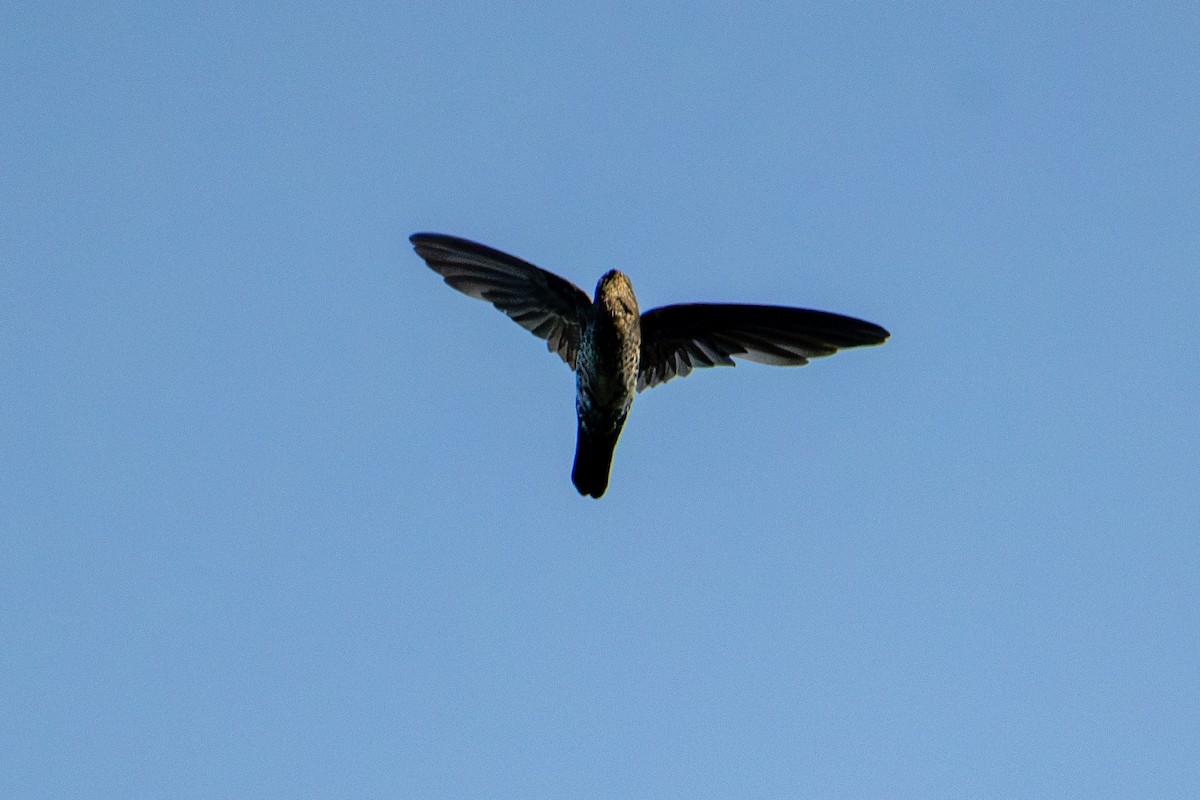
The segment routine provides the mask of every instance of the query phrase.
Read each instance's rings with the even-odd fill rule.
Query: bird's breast
[[[608,319],[600,315],[582,331],[577,358],[577,385],[581,402],[600,409],[627,410],[632,400],[636,387],[640,353],[640,328],[636,319],[632,321]]]

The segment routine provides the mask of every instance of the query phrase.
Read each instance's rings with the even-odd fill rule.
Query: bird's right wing
[[[769,365],[797,366],[806,364],[810,358],[830,355],[842,348],[883,343],[889,335],[885,329],[867,321],[823,311],[777,306],[721,304],[684,304],[654,308],[641,316],[641,346],[638,391],[690,373],[694,367],[734,366],[734,356]]]
[[[581,326],[591,305],[589,296],[571,282],[513,256],[466,239],[436,233],[417,233],[409,237],[418,255],[452,287],[470,296],[488,301],[535,335],[546,340],[550,351],[556,353],[574,370]]]

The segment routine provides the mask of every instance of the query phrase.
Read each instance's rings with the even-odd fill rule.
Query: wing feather
[[[574,369],[580,328],[592,303],[587,294],[569,281],[508,254],[469,240],[442,234],[418,233],[409,237],[418,255],[452,287],[465,294],[489,302],[539,338],[545,339],[549,350],[556,353]]]
[[[688,374],[696,367],[733,366],[735,357],[770,365],[795,366],[806,364],[810,358],[827,356],[843,348],[883,343],[890,334],[882,327],[863,320],[823,311],[777,306],[722,304],[683,304],[656,308],[641,315],[641,350],[638,391]]]

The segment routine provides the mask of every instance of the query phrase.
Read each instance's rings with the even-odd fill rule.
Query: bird
[[[799,366],[843,348],[882,344],[891,334],[872,322],[824,311],[773,305],[692,303],[662,306],[641,313],[629,277],[614,268],[601,276],[592,298],[570,281],[516,257],[471,240],[445,234],[421,232],[409,236],[417,255],[453,289],[488,302],[539,338],[575,372],[576,380],[577,441],[571,480],[581,496],[602,497],[607,489],[615,448],[636,393],[690,373],[696,367],[735,366],[734,357],[769,365]]]

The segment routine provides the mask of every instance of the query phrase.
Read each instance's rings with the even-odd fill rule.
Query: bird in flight
[[[433,233],[417,233],[409,237],[418,255],[452,287],[470,296],[489,302],[546,343],[576,374],[577,445],[571,480],[581,495],[599,498],[606,492],[614,450],[636,392],[688,374],[696,367],[734,366],[734,356],[769,365],[798,366],[842,348],[880,344],[890,336],[887,330],[870,322],[828,312],[780,306],[728,304],[678,304],[640,312],[630,281],[623,273],[613,269],[601,277],[592,299],[573,283],[511,255],[463,238]]]

